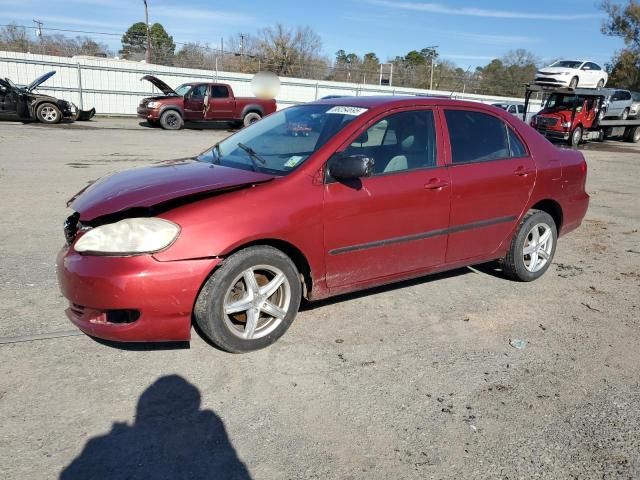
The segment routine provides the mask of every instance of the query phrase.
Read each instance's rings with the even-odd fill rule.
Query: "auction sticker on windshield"
[[[367,109],[359,107],[341,106],[336,106],[325,112],[328,114],[338,114],[345,115],[358,116],[367,111]]]

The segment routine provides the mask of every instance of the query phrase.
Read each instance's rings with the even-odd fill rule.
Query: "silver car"
[[[606,95],[604,106],[604,118],[617,118],[625,121],[630,115],[632,107],[634,102],[631,94],[628,90],[614,89],[606,89],[605,93]]]

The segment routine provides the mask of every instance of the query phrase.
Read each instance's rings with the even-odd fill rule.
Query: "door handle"
[[[534,173],[534,170],[528,169],[522,166],[520,166],[515,170],[514,174],[518,176],[522,176],[525,177],[529,175]]]
[[[424,185],[425,188],[429,190],[441,190],[449,186],[449,183],[445,181],[441,180],[437,178],[431,178],[428,183]]]

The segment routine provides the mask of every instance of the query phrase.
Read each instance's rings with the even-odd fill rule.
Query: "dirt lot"
[[[286,336],[270,349],[239,357],[214,350],[195,334],[189,349],[143,348],[123,350],[77,335],[64,315],[65,302],[57,290],[53,260],[63,241],[62,222],[66,215],[65,201],[90,180],[119,169],[198,152],[229,133],[225,130],[189,130],[170,132],[142,128],[132,119],[100,120],[84,125],[52,127],[0,123],[0,284],[0,419],[0,477],[4,479],[107,478],[108,469],[116,466],[121,478],[320,479],[460,478],[640,479],[640,148],[616,142],[587,147],[591,205],[585,225],[560,241],[554,265],[542,279],[529,285],[506,281],[487,269],[466,269],[320,303],[302,312]],[[523,350],[510,347],[510,338],[528,342]],[[31,336],[59,332],[66,337],[35,339]]]

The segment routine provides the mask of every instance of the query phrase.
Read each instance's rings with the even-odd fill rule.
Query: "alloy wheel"
[[[252,340],[264,337],[274,331],[282,322],[286,316],[291,304],[291,287],[287,278],[283,271],[273,266],[267,265],[258,265],[245,270],[232,282],[225,296],[223,306],[224,322],[229,331],[236,336],[246,340]]]
[[[41,115],[44,120],[48,122],[54,122],[58,119],[58,114],[55,108],[50,106],[44,106],[41,110]]]
[[[534,273],[540,271],[550,260],[553,249],[553,233],[551,227],[545,223],[538,223],[531,229],[527,235],[523,249],[523,258],[525,267],[529,272]]]

